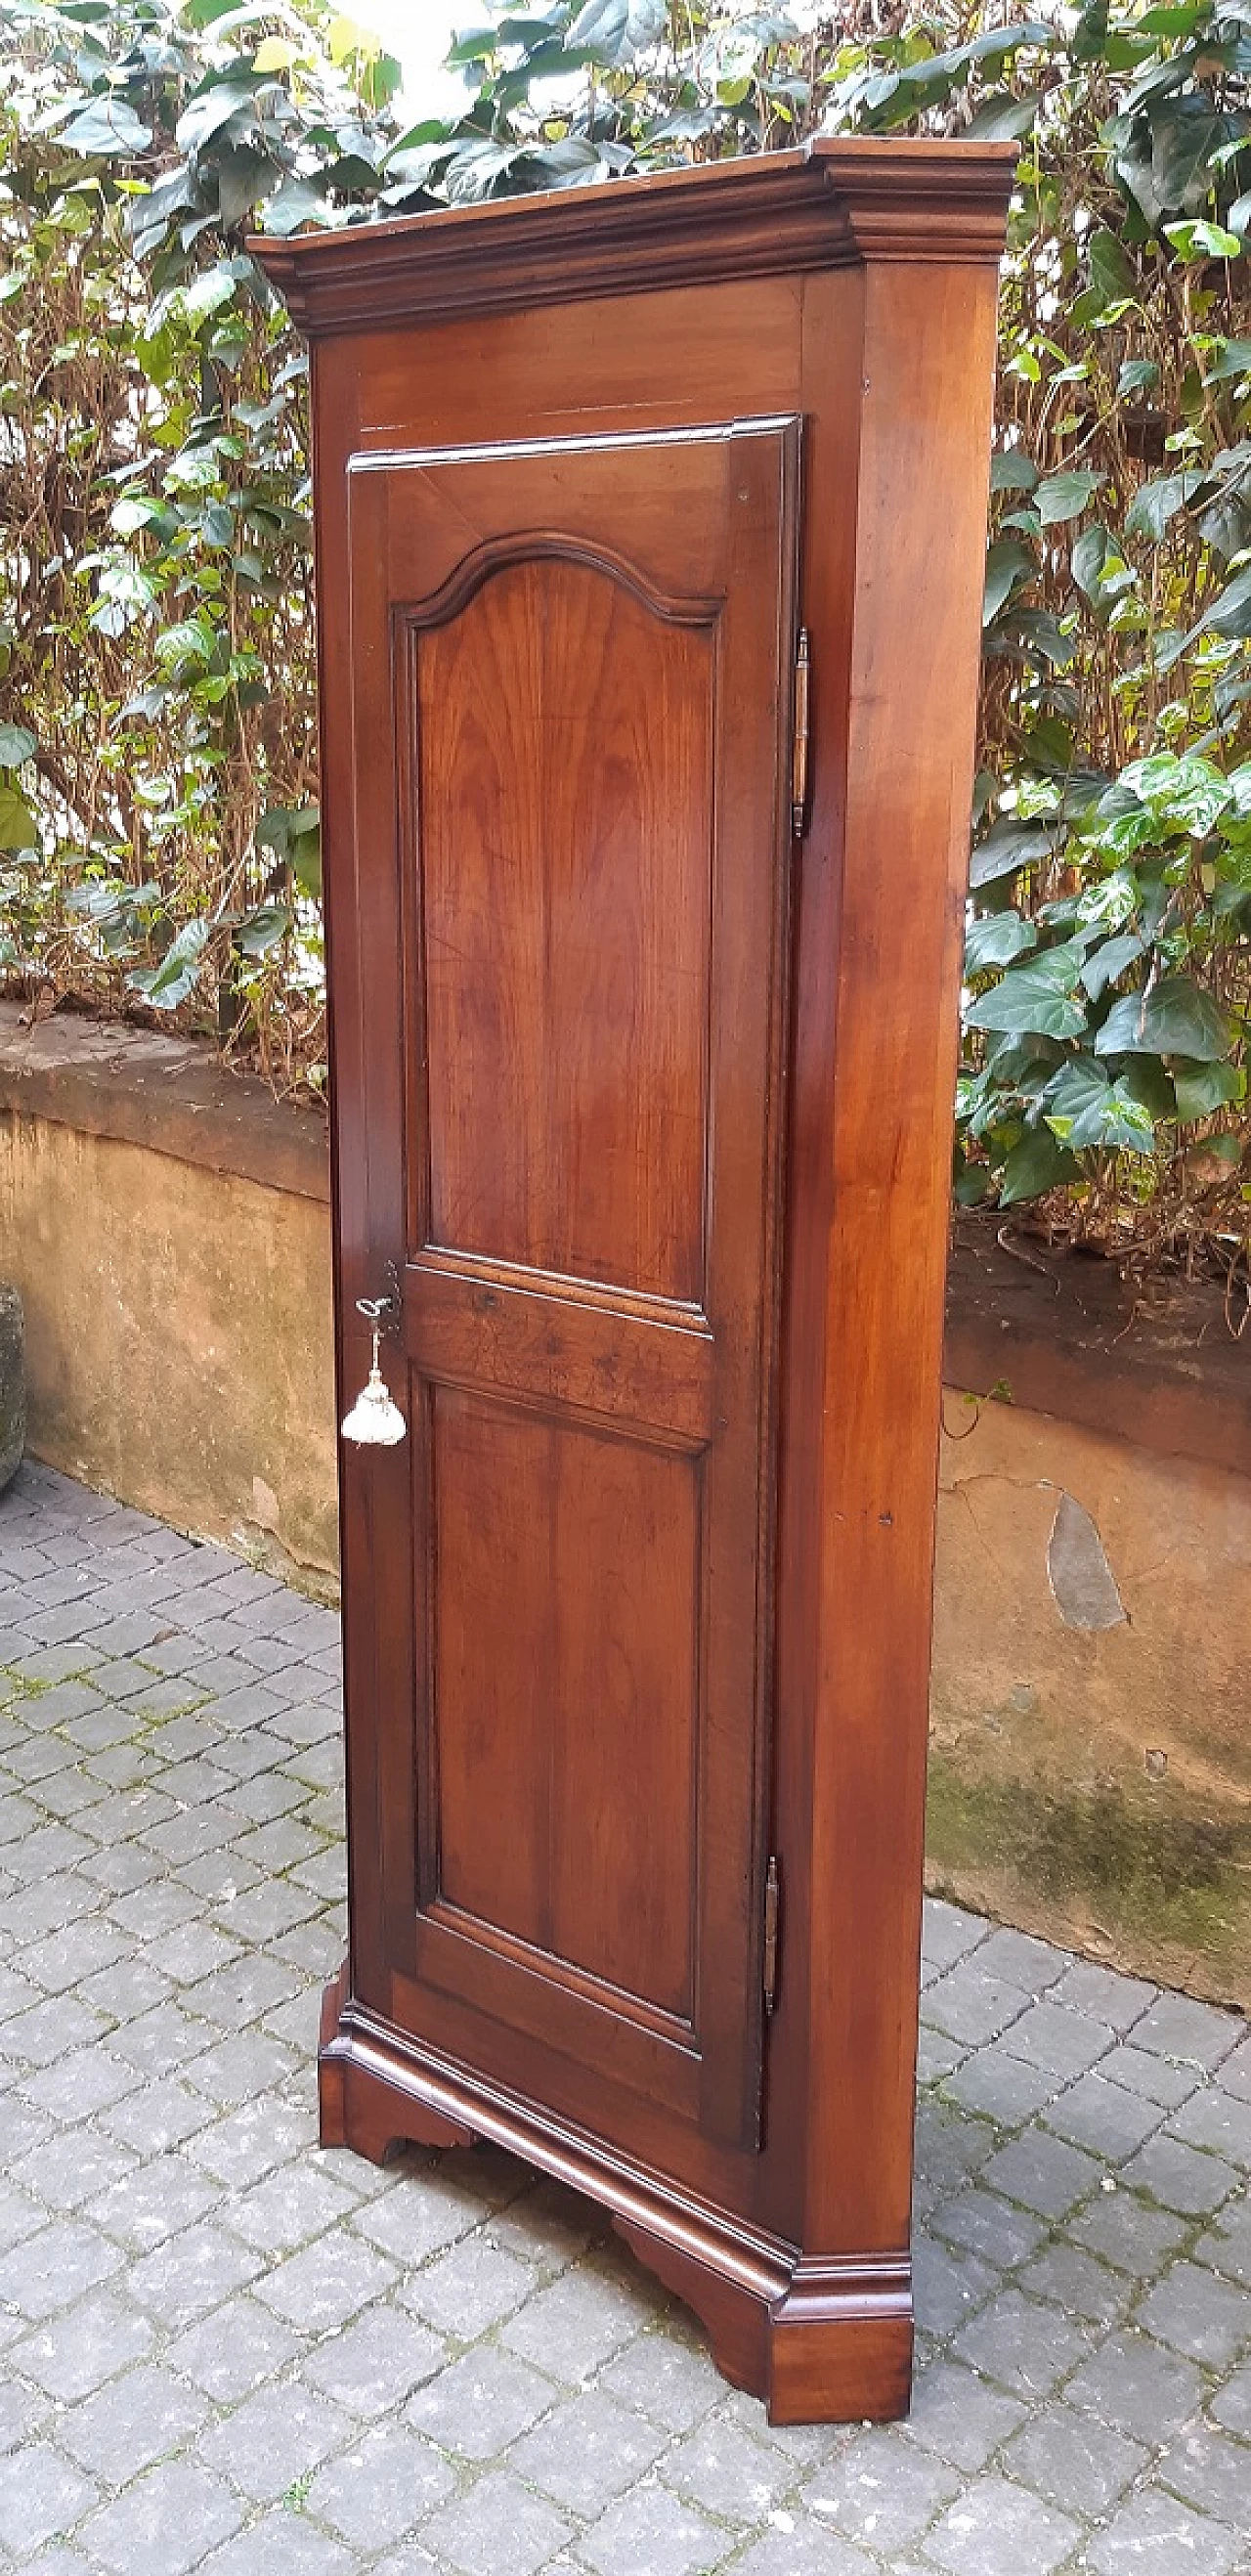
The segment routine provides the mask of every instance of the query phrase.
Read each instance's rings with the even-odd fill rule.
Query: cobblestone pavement
[[[918,2173],[919,2380],[908,2428],[770,2431],[759,2406],[724,2388],[687,2322],[585,2206],[499,2154],[412,2156],[385,2172],[315,2147],[314,2052],[318,1989],[343,1945],[337,1621],[269,1578],[28,1463],[0,1509],[0,2569],[140,2576],[678,2576],[715,2567],[753,2576],[1050,2576],[1050,2570],[1247,2576],[1251,2561],[1251,2044],[1243,2021],[1135,1982],[940,1904],[928,1907]]]

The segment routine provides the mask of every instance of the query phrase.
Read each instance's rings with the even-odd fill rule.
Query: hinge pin
[[[810,649],[807,627],[800,629],[796,652],[794,679],[794,719],[792,773],[792,836],[801,839],[806,829],[808,790]]]
[[[768,1862],[765,1885],[763,1964],[763,1987],[765,2012],[771,2015],[775,2007],[777,1990],[780,1883],[777,1855],[771,1855]]]

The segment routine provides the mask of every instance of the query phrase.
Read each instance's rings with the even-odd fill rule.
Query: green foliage
[[[1108,1241],[1247,1240],[1245,1071],[1251,947],[1251,12],[1242,0],[1106,3],[1036,20],[985,0],[946,0],[875,15],[667,0],[483,0],[451,50],[464,98],[450,117],[397,113],[398,68],[360,27],[314,0],[268,8],[201,0],[0,0],[0,498],[7,538],[0,602],[0,963],[31,988],[207,1019],[282,1075],[317,1068],[323,1051],[304,362],[246,249],[248,229],[333,225],[763,149],[825,130],[1010,137],[1022,148],[1005,271],[984,614],[985,664],[956,1164],[957,1197],[1009,1206],[1062,1189],[1067,1224]]]

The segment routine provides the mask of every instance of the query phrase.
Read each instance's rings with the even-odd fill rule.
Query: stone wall
[[[1141,1300],[1107,1264],[1048,1258],[984,1220],[962,1223],[952,1265],[938,1541],[928,1871],[930,1886],[1101,1957],[1214,1997],[1251,2004],[1251,1699],[1244,1647],[1251,1630],[1251,1335],[1233,1340],[1216,1290],[1183,1289]],[[13,1006],[0,1005],[0,1274],[20,1287],[28,1322],[30,1447],[53,1464],[191,1530],[279,1554],[332,1584],[336,1557],[328,1187],[323,1121],[223,1072],[198,1046],[58,1015],[31,1032]]]

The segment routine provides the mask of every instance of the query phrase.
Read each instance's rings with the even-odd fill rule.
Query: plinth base
[[[715,2363],[728,2381],[762,2399],[774,2424],[895,2419],[908,2413],[913,2337],[910,2258],[898,2253],[817,2257],[687,2193],[570,2124],[430,2049],[348,1998],[346,1966],[324,1992],[319,2054],[320,2133],[322,2146],[348,2148],[377,2164],[404,2142],[439,2148],[490,2140],[604,2206],[637,2257],[695,2312],[707,2330]]]

